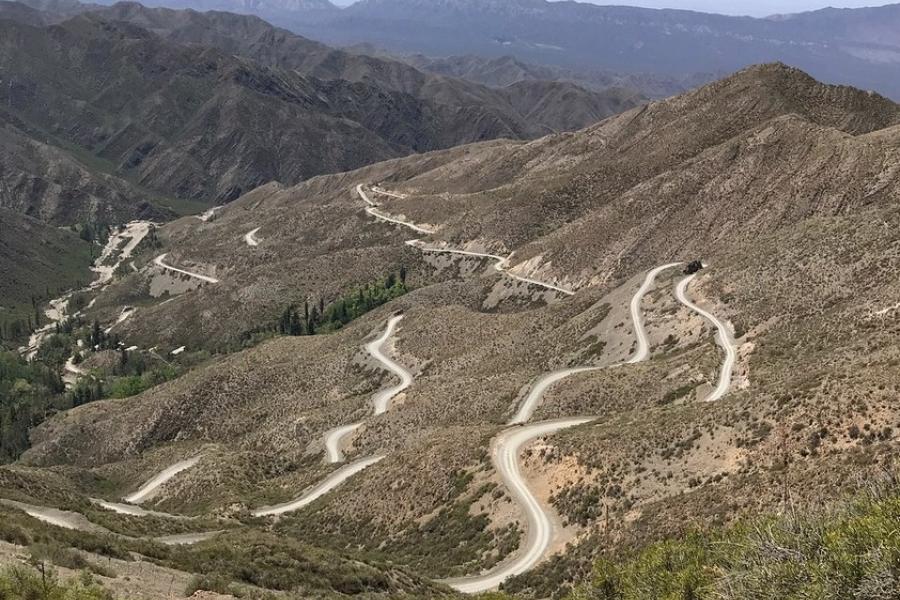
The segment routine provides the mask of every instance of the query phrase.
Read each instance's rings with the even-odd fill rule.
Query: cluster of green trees
[[[72,230],[77,232],[81,239],[90,243],[91,258],[95,258],[95,246],[102,246],[106,244],[111,234],[111,228],[107,222],[98,221],[94,223],[86,222],[76,225],[72,225]]]
[[[38,296],[32,295],[30,299],[31,309],[27,314],[22,315],[21,313],[15,318],[0,321],[0,341],[5,340],[13,341],[20,340],[27,337],[42,326],[45,318],[41,310],[42,303],[45,299]]]
[[[181,370],[174,365],[169,364],[158,366],[148,364],[145,356],[140,353],[128,352],[125,348],[120,346],[119,351],[119,359],[116,366],[108,379],[104,397],[123,398],[134,396],[155,386],[180,376]]]
[[[18,318],[6,321],[0,322],[0,341],[10,341],[14,342],[18,340],[22,340],[34,332],[35,328],[31,316],[24,318]]]
[[[68,392],[60,376],[63,365],[75,350],[74,339],[79,334],[97,339],[97,327],[84,333],[60,334],[51,335],[45,340],[33,361],[29,362],[13,351],[0,351],[0,464],[16,460],[29,446],[28,432],[53,413],[105,398],[125,398],[135,395],[180,375],[181,369],[174,365],[151,365],[144,355],[126,350],[109,336],[101,334],[100,347],[116,343],[120,357],[114,367],[101,372],[95,371],[78,379],[77,383]],[[78,359],[81,355],[77,352],[73,355]]]
[[[276,324],[276,330],[281,334],[294,336],[311,335],[336,330],[369,311],[407,293],[405,267],[401,267],[398,273],[390,273],[383,280],[365,285],[337,299],[326,306],[323,299],[311,306],[307,300],[301,310],[296,304],[286,308]]]
[[[58,371],[39,361],[29,363],[13,352],[0,352],[0,463],[15,460],[28,446],[28,430],[42,421],[47,415],[64,401],[63,395],[65,388]]]
[[[31,296],[31,310],[19,312],[11,318],[4,319],[0,317],[0,341],[19,342],[26,338],[35,331],[45,324],[45,318],[42,312],[42,306],[52,298],[58,297],[62,292],[58,290],[54,296],[48,288],[45,295]],[[75,293],[69,300],[67,313],[75,313],[82,309],[88,302],[88,293]],[[82,322],[69,319],[56,325],[56,332],[70,333],[76,328],[81,326]],[[80,280],[76,285],[81,286]]]
[[[72,408],[91,402],[105,398],[105,388],[101,379],[90,377],[88,378],[80,378],[69,393],[70,404]]]

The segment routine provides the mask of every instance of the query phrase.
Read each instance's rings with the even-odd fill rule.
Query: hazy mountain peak
[[[449,12],[456,13],[463,13],[516,14],[526,11],[542,10],[549,4],[544,0],[361,0],[355,4],[351,6],[351,10],[379,9],[400,12],[407,11],[413,13],[430,12],[437,14]]]
[[[247,10],[254,10],[295,12],[313,10],[332,10],[336,8],[329,0],[234,0],[237,5],[242,7]]]

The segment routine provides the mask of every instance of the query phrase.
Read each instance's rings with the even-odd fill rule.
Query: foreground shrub
[[[900,485],[895,481],[837,509],[810,514],[793,514],[765,519],[716,532],[691,534],[684,539],[654,544],[625,560],[604,559],[595,563],[592,581],[575,589],[569,600],[736,600],[781,598],[822,599],[897,600],[900,596]]]
[[[113,596],[93,580],[89,573],[85,572],[79,577],[62,583],[51,569],[42,570],[18,566],[13,566],[0,569],[0,598],[7,600],[112,600]]]

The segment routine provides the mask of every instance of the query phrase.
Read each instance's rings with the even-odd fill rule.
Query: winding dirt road
[[[132,504],[140,504],[151,498],[157,491],[164,484],[180,473],[195,466],[201,460],[202,456],[195,457],[181,461],[172,465],[159,473],[146,483],[136,492],[124,498],[125,502]]]
[[[257,517],[276,516],[299,510],[325,495],[342,484],[350,478],[382,460],[385,456],[374,456],[362,459],[344,466],[336,471],[298,498],[287,503],[268,507],[263,507],[252,512],[253,516]]]
[[[366,350],[389,371],[401,380],[398,384],[379,391],[373,398],[374,415],[378,416],[386,412],[390,407],[390,401],[412,384],[413,376],[411,372],[385,354],[384,347],[388,341],[393,335],[398,323],[403,319],[403,315],[394,315],[389,319],[385,331],[376,339],[366,345]]]
[[[111,533],[110,531],[89,521],[86,517],[78,513],[45,507],[9,500],[0,500],[0,504],[21,510],[33,518],[48,524],[56,526],[65,529],[98,533]]]
[[[223,531],[213,531],[209,532],[191,533],[171,535],[153,538],[154,541],[170,546],[193,545],[213,538]]]
[[[656,268],[648,272],[641,286],[631,300],[630,309],[637,345],[634,355],[625,364],[634,364],[642,362],[649,358],[649,344],[644,325],[643,314],[641,307],[643,299],[654,284],[657,277],[661,272],[678,266],[683,263],[671,263]],[[520,406],[519,410],[507,424],[516,425],[528,422],[548,389],[556,383],[573,375],[580,373],[598,370],[607,367],[593,367],[588,366],[563,369],[543,375],[537,380]]]
[[[365,345],[367,352],[387,370],[399,378],[399,383],[379,391],[374,395],[372,400],[374,417],[383,414],[390,408],[390,401],[412,384],[413,376],[411,372],[385,354],[384,347],[394,334],[398,323],[403,319],[403,315],[395,315],[390,318],[384,331],[379,337]],[[342,448],[345,439],[364,424],[360,422],[336,428],[327,434],[326,441],[326,454],[330,462],[336,463],[344,460]]]
[[[215,278],[181,269],[167,264],[164,261],[168,254],[166,253],[160,255],[153,260],[154,264],[164,269],[182,274],[204,281],[211,283],[219,283],[219,280]]]
[[[387,370],[399,378],[399,383],[379,391],[372,398],[374,416],[383,414],[389,410],[391,400],[410,386],[414,378],[410,371],[385,354],[385,347],[395,332],[399,322],[403,319],[403,315],[394,315],[388,321],[385,330],[379,337],[365,345],[367,352]],[[287,503],[271,507],[263,507],[253,512],[254,517],[275,516],[301,509],[328,493],[355,475],[382,460],[385,456],[374,456],[358,460],[339,469],[330,475],[326,479],[298,498]],[[360,422],[335,428],[326,435],[326,459],[331,463],[340,463],[345,459],[343,449],[345,439],[364,424]]]
[[[578,418],[546,422],[505,431],[495,439],[492,452],[493,463],[508,489],[525,514],[527,522],[525,544],[517,557],[489,573],[476,577],[446,580],[446,583],[458,591],[473,594],[495,589],[508,578],[526,572],[534,567],[544,556],[551,545],[556,533],[553,520],[530,490],[520,472],[519,457],[523,448],[535,439],[553,434],[562,430],[591,422],[594,418]]]
[[[634,364],[642,362],[649,358],[649,343],[644,324],[643,313],[641,307],[642,301],[653,285],[657,276],[663,271],[679,266],[684,263],[678,262],[673,262],[656,268],[648,272],[642,285],[632,299],[630,305],[630,311],[636,337],[637,341],[637,346],[634,355],[627,362],[627,364]]]
[[[377,219],[386,222],[403,226],[421,234],[432,234],[436,232],[432,229],[428,228],[400,219],[395,218],[385,214],[378,210],[379,205],[370,198],[363,188],[363,184],[359,184],[356,189],[357,193],[367,203],[366,212]]]
[[[135,505],[112,502],[98,499],[91,499],[92,502],[104,509],[120,514],[139,517],[153,516],[174,519],[183,519],[188,518],[178,515],[174,515],[151,510],[147,510]]]
[[[734,368],[737,358],[737,347],[731,329],[714,315],[698,306],[687,297],[687,288],[695,278],[696,274],[683,278],[676,287],[676,296],[682,304],[700,315],[714,326],[717,330],[717,342],[725,352],[725,358],[722,364],[717,385],[713,391],[703,400],[706,402],[714,402],[725,396],[729,390],[731,383]]]
[[[531,569],[543,559],[556,536],[554,520],[530,491],[519,469],[519,457],[523,448],[531,442],[540,437],[554,434],[562,430],[595,421],[596,417],[587,417],[549,421],[507,430],[499,435],[492,445],[492,460],[496,470],[524,513],[527,525],[525,544],[516,557],[504,563],[487,573],[473,577],[452,579],[445,582],[458,591],[471,594],[485,592],[496,588],[509,577],[521,574]],[[632,300],[630,306],[638,345],[635,354],[627,363],[632,364],[645,361],[649,358],[649,346],[642,316],[641,305],[644,297],[653,285],[657,276],[663,271],[679,264],[673,263],[650,270]],[[519,410],[510,421],[509,425],[519,425],[527,422],[549,388],[554,384],[576,373],[599,370],[604,367],[579,367],[553,372],[539,378],[520,406]]]
[[[198,532],[156,537],[149,536],[141,538],[120,534],[92,522],[83,515],[79,513],[23,503],[9,500],[0,500],[0,503],[15,508],[40,521],[64,529],[115,536],[124,539],[132,540],[139,539],[149,539],[167,545],[188,545],[198,543],[212,538],[223,531]],[[170,515],[148,511],[141,512],[135,507],[136,511],[126,512],[123,508],[114,512],[135,516],[144,516],[153,515],[174,518],[181,518]],[[110,510],[115,510],[98,502],[102,506]]]
[[[534,384],[517,412],[507,424],[511,426],[527,423],[542,400],[544,395],[548,389],[556,383],[573,375],[578,373],[594,371],[604,367],[577,367],[565,369],[542,375]]]
[[[339,427],[332,430],[326,435],[326,454],[327,460],[331,463],[338,463],[343,462],[345,458],[342,447],[344,439],[362,426],[362,422]]]
[[[423,252],[452,254],[482,258],[487,258],[495,261],[494,267],[496,271],[506,276],[518,281],[538,286],[570,296],[574,296],[575,292],[565,288],[537,280],[517,275],[508,270],[509,266],[510,257],[502,257],[494,254],[437,247],[428,246],[420,240],[409,240],[405,244],[416,248]]]
[[[395,333],[397,325],[402,319],[403,315],[394,315],[388,321],[384,332],[377,338],[365,346],[368,352],[388,370],[401,380],[398,384],[379,391],[373,398],[374,415],[379,415],[387,411],[393,398],[411,385],[413,378],[410,371],[387,356],[384,347]],[[355,475],[382,460],[385,456],[374,456],[358,460],[339,469],[295,500],[277,506],[263,507],[252,512],[257,517],[275,516],[299,510],[328,493]],[[155,476],[134,493],[124,498],[126,505],[96,499],[97,504],[108,510],[137,517],[155,516],[179,518],[175,515],[145,510],[137,506],[153,497],[160,487],[180,473],[195,466],[203,456],[197,456],[172,465]],[[363,424],[362,422],[337,428],[328,434],[326,441],[326,454],[330,463],[343,462],[342,441]],[[164,543],[193,543],[206,539],[217,532],[194,534],[169,541],[158,539]]]
[[[405,242],[409,246],[414,247],[424,252],[453,254],[491,259],[495,261],[495,270],[515,280],[545,288],[570,296],[575,295],[574,291],[558,286],[512,273],[509,269],[509,262],[510,258],[492,254],[435,247],[430,247],[420,240],[416,239]],[[395,218],[377,210],[378,204],[371,199],[365,191],[363,185],[359,184],[356,188],[358,194],[367,204],[366,212],[377,219],[387,222],[401,225],[421,234],[434,234],[435,230],[400,219]],[[383,194],[400,198],[406,197],[383,191],[377,191]]]
[[[392,197],[399,199],[405,199],[409,196],[406,194],[389,191],[377,186],[372,186],[371,188],[373,192],[387,196]]]

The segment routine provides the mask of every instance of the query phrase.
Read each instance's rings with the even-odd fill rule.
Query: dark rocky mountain
[[[356,168],[379,160],[493,138],[529,139],[550,131],[577,128],[635,105],[639,99],[618,90],[600,94],[565,83],[522,84],[515,89],[497,90],[460,80],[425,74],[405,64],[338,51],[275,28],[257,18],[231,14],[147,9],[137,4],[124,4],[63,20],[57,12],[43,17],[24,7],[7,3],[0,25],[0,72],[7,83],[0,91],[0,120],[16,131],[0,144],[0,165],[9,176],[3,203],[57,223],[101,213],[104,220],[117,221],[139,214],[149,217],[148,205],[175,206],[171,199],[223,203],[258,185],[276,180],[290,185],[316,175]],[[65,171],[79,176],[54,177],[52,173]],[[55,192],[45,198],[39,193],[45,186]]]
[[[139,4],[123,2],[101,12],[107,18],[134,23],[168,39],[183,44],[199,44],[218,48],[228,53],[248,57],[263,65],[291,70],[322,80],[343,80],[375,86],[388,91],[409,94],[422,101],[459,108],[490,106],[501,112],[513,112],[524,119],[523,129],[571,130],[632,107],[641,100],[634,94],[621,89],[629,87],[626,81],[610,77],[602,83],[595,82],[591,91],[576,88],[572,83],[582,83],[553,75],[553,69],[532,67],[531,76],[507,81],[475,81],[473,77],[439,72],[435,69],[422,69],[396,57],[379,56],[377,52],[351,52],[333,48],[274,27],[262,20],[247,16],[221,12],[174,11],[165,9],[149,9]],[[492,90],[485,87],[505,87],[514,83],[523,84],[511,90]],[[565,126],[558,116],[560,111],[566,112],[569,124]]]
[[[163,6],[172,8],[189,9],[204,11],[225,11],[243,14],[253,14],[268,18],[290,18],[298,13],[306,13],[327,15],[332,12],[337,12],[337,7],[327,0],[173,0],[173,2],[148,2],[147,6]]]
[[[686,74],[730,72],[757,62],[781,61],[809,71],[812,75],[830,82],[849,84],[900,98],[900,5],[850,10],[831,9],[776,18],[758,19],[673,10],[655,10],[618,6],[604,6],[575,2],[549,2],[542,0],[362,0],[344,9],[326,14],[296,12],[278,22],[302,34],[336,44],[374,43],[393,52],[422,53],[433,57],[472,54],[495,58],[510,54],[524,61],[584,70],[601,69],[629,73],[648,73],[679,77]]]

